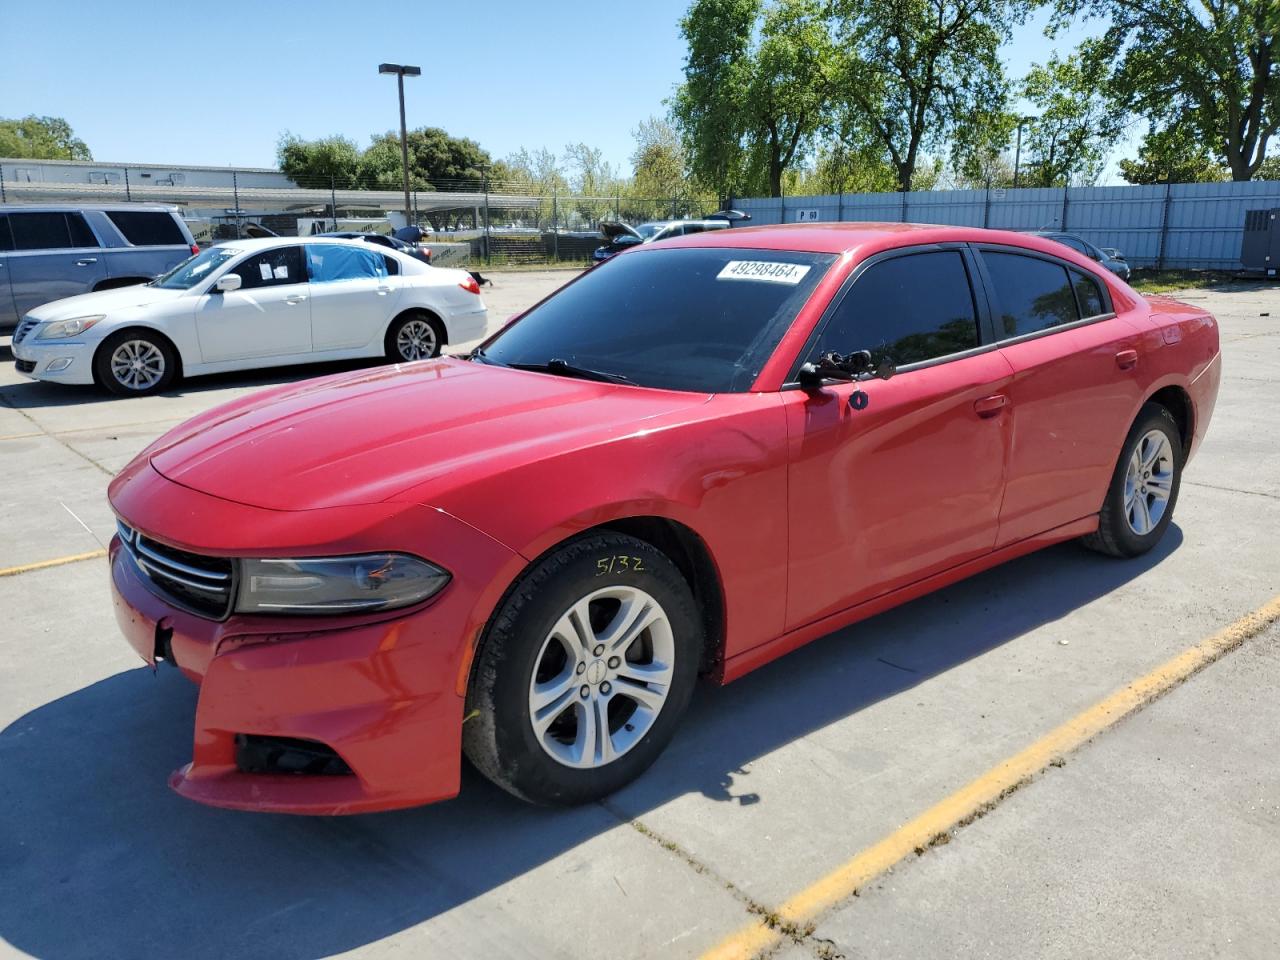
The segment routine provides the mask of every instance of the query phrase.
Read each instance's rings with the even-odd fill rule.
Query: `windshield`
[[[610,260],[556,293],[501,332],[484,349],[481,360],[503,364],[544,366],[554,359],[595,372],[623,377],[641,386],[700,392],[741,392],[749,389],[791,322],[835,257],[823,254],[765,250],[700,248],[646,249]]]
[[[187,259],[153,281],[154,286],[170,289],[189,289],[207,278],[222,265],[243,251],[225,247],[211,247]]]
[[[656,233],[665,225],[661,223],[645,223],[633,228],[638,235],[643,239],[647,239]]]

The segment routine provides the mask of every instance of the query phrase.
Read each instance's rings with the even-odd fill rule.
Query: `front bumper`
[[[94,382],[92,368],[94,345],[76,341],[50,341],[39,343],[28,338],[21,343],[12,346],[17,372],[29,379],[68,384],[88,385]]]
[[[461,558],[450,567],[455,579],[441,593],[416,608],[376,617],[255,617],[235,615],[218,622],[183,610],[162,596],[115,537],[110,546],[110,568],[116,620],[132,647],[153,666],[159,652],[200,685],[191,762],[170,775],[169,786],[187,798],[219,807],[282,813],[339,814],[385,810],[427,803],[455,796],[459,788],[462,714],[471,653],[495,598],[489,586],[518,565],[516,555],[446,514],[414,507],[425,516],[434,553]],[[237,736],[313,741],[335,752],[352,772],[346,775],[244,771],[237,762]],[[172,509],[190,518],[203,500],[218,505],[210,519],[222,529],[231,515],[250,523],[262,511],[196,493],[153,475],[148,497],[168,500],[154,515],[162,520]],[[147,524],[143,511],[130,510],[126,519],[161,540],[164,533]]]

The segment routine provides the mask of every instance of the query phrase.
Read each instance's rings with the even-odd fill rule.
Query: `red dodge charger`
[[[1140,295],[1084,257],[1047,239],[982,229],[896,224],[809,224],[732,230],[637,247],[582,275],[521,315],[465,358],[443,358],[273,388],[214,409],[171,431],[137,457],[109,487],[120,530],[109,551],[117,621],[145,661],[167,660],[200,685],[192,760],[170,778],[181,795],[217,806],[299,813],[348,813],[423,804],[457,794],[462,756],[511,793],[540,803],[581,803],[613,792],[648,768],[672,737],[700,674],[723,684],[819,636],[1017,556],[1069,538],[1120,558],[1149,551],[1169,528],[1183,468],[1204,437],[1221,379],[1217,322],[1196,306]]]

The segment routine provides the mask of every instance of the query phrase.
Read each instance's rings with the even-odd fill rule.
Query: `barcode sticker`
[[[722,280],[743,280],[760,281],[793,285],[798,284],[810,270],[810,266],[790,263],[762,261],[735,261],[727,262],[716,278]]]

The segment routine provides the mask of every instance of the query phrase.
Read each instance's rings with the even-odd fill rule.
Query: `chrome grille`
[[[13,336],[12,342],[16,344],[21,343],[30,332],[38,325],[39,321],[29,316],[22,319]]]
[[[141,534],[122,522],[117,523],[122,542],[139,569],[164,596],[183,608],[204,616],[220,619],[228,615],[234,598],[234,565],[230,559],[193,554],[156,541]]]

